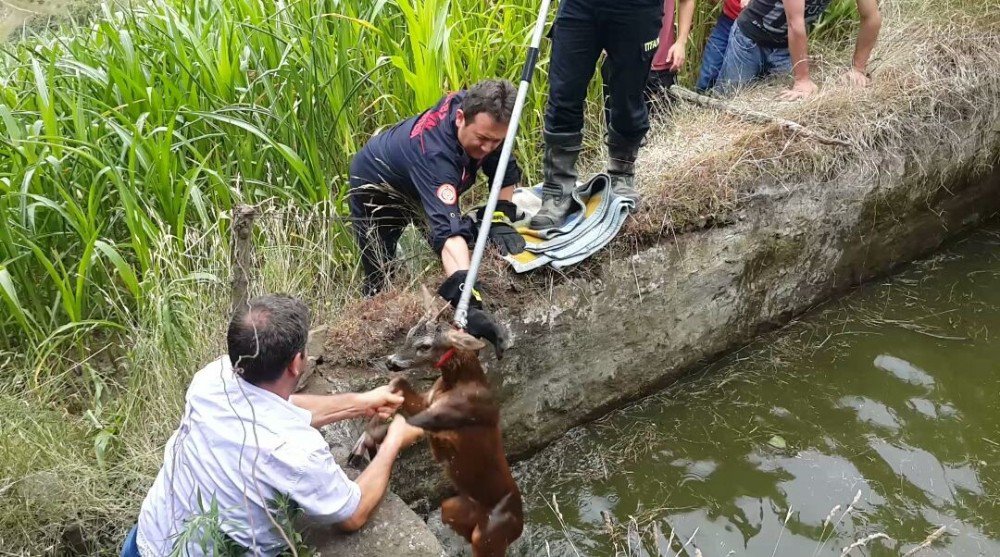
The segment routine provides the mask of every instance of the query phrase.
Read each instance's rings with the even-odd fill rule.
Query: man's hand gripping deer
[[[521,535],[523,523],[522,497],[510,471],[503,449],[499,420],[499,406],[492,394],[477,353],[486,344],[440,319],[443,310],[435,315],[431,295],[424,288],[425,316],[409,332],[401,350],[387,358],[389,370],[400,371],[432,365],[442,372],[428,393],[416,393],[404,377],[397,377],[390,384],[393,391],[402,394],[405,400],[401,408],[409,423],[427,431],[434,459],[443,465],[458,494],[442,502],[442,520],[472,544],[474,557],[503,556],[508,546]],[[373,453],[386,428],[376,418],[370,423],[365,437],[355,449],[355,454],[368,450]]]

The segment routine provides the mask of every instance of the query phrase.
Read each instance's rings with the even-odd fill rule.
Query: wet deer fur
[[[508,546],[521,535],[523,524],[522,497],[511,472],[503,450],[499,406],[492,393],[478,356],[485,343],[440,320],[441,312],[433,313],[433,300],[425,290],[424,295],[427,312],[418,324],[410,330],[401,350],[387,358],[389,370],[400,371],[438,364],[441,374],[427,393],[417,393],[404,377],[395,377],[390,384],[393,390],[403,395],[404,402],[400,410],[411,424],[422,428],[427,432],[434,459],[443,466],[458,494],[441,503],[442,520],[471,543],[474,557],[504,556]],[[369,425],[364,446],[372,453],[384,436],[386,427],[375,418]]]

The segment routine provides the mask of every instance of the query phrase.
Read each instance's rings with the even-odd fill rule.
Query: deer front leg
[[[415,391],[405,377],[400,376],[392,379],[389,384],[391,390],[395,393],[400,394],[405,398],[400,408],[400,412],[405,416],[413,416],[423,411],[428,407],[427,398],[425,393],[419,393]],[[434,386],[437,387],[437,382]]]
[[[470,426],[482,426],[495,425],[499,419],[498,410],[490,395],[479,389],[474,390],[451,390],[442,395],[434,401],[423,411],[406,419],[409,424],[431,432],[457,429]]]

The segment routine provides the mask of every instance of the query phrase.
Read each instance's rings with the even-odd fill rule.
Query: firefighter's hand
[[[437,294],[449,302],[453,308],[457,308],[460,300],[465,281],[467,277],[468,271],[462,270],[454,273],[447,278],[438,289]],[[481,290],[477,285],[474,286],[472,294],[470,298],[470,307],[482,308],[483,303]]]
[[[513,227],[508,220],[499,221],[495,220],[491,226],[489,236],[491,242],[498,248],[502,255],[515,255],[524,251],[526,246],[525,240]]]
[[[517,207],[512,201],[499,200],[491,218],[492,222],[489,235],[491,242],[498,248],[502,255],[515,255],[524,251],[526,243],[524,239],[514,228],[512,223],[517,217]],[[483,217],[484,207],[477,214],[477,218],[481,221]]]

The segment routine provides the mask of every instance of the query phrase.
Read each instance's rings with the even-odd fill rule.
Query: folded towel
[[[559,226],[540,230],[531,229],[526,225],[541,207],[542,185],[526,188],[519,188],[514,192],[513,201],[518,207],[520,220],[515,224],[516,230],[526,239],[526,250],[520,254],[505,256],[516,272],[521,273],[547,265],[560,268],[575,264],[594,254],[610,242],[620,230],[634,202],[613,193],[610,186],[610,177],[605,174],[597,174],[573,192],[573,209]]]

